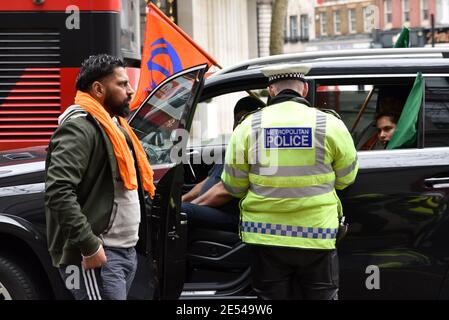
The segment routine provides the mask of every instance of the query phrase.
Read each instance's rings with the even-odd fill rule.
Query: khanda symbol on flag
[[[212,65],[219,66],[215,59],[212,57],[196,43],[181,29],[175,24],[160,10],[156,7],[153,3],[149,2],[147,9],[145,35],[140,72],[140,77],[138,87],[132,101],[130,103],[131,109],[137,108],[145,99],[152,90],[166,78],[184,69],[206,63],[211,67]]]
[[[176,51],[170,43],[163,38],[159,38],[150,45],[150,49],[151,55],[148,61],[146,62],[148,70],[150,71],[150,76],[149,80],[151,81],[150,87],[145,88],[145,91],[150,91],[154,89],[160,82],[171,75],[183,70],[182,64],[180,59]],[[168,55],[168,60],[166,56],[166,55]]]

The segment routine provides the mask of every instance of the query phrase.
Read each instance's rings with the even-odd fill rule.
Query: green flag
[[[423,97],[424,82],[421,73],[418,72],[412,89],[407,99],[393,135],[386,148],[387,149],[392,149],[412,147],[415,146],[417,135],[417,128],[418,117]]]
[[[401,32],[396,41],[394,45],[394,48],[408,48],[409,46],[409,29],[405,27],[404,27]]]

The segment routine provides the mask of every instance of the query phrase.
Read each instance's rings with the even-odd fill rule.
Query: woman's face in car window
[[[390,141],[396,128],[396,124],[390,116],[382,116],[377,120],[376,125],[378,129],[378,138],[382,145],[386,145],[388,141]]]

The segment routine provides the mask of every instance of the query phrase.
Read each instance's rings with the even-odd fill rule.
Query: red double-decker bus
[[[81,62],[91,54],[106,53],[123,57],[130,67],[128,71],[132,82],[137,80],[140,63],[140,0],[13,0],[0,2],[0,150],[46,144],[57,125],[57,118],[73,101],[75,93],[75,81]]]

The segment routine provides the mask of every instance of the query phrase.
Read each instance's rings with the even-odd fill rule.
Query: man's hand
[[[100,247],[98,251],[94,254],[90,256],[86,257],[83,256],[82,264],[85,270],[87,270],[101,267],[102,266],[107,262],[107,258],[105,254],[105,252],[101,244]]]
[[[222,181],[221,181],[212,186],[208,191],[191,202],[191,203],[204,206],[217,207],[221,206],[227,203],[233,199],[233,198],[226,190]]]
[[[202,187],[207,180],[209,178],[206,178],[201,182],[197,184],[187,193],[182,196],[182,202],[191,202],[197,198],[199,194]]]

